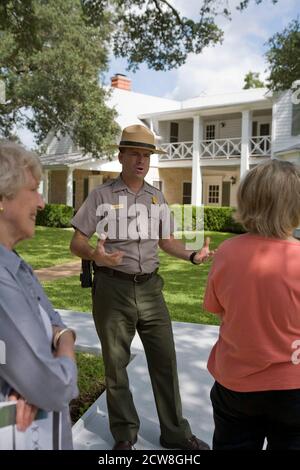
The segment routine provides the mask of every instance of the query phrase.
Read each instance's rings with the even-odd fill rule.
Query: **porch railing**
[[[250,155],[255,156],[270,156],[271,154],[271,136],[256,136],[258,137],[254,137],[250,138]]]
[[[193,142],[178,142],[176,143],[172,143],[162,144],[160,147],[168,153],[163,155],[160,155],[160,160],[167,160],[188,159],[192,159],[193,153]]]
[[[204,159],[214,159],[216,158],[221,159],[225,158],[227,159],[240,157],[241,153],[241,138],[230,138],[232,139],[226,138],[228,139],[223,139],[205,140],[200,143],[200,157]]]
[[[241,154],[241,138],[227,138],[223,139],[204,140],[200,142],[200,159],[221,159],[240,158]],[[160,155],[160,161],[169,160],[177,160],[192,159],[193,151],[193,142],[178,142],[176,143],[171,143],[161,144],[161,147],[168,153],[164,155]],[[271,156],[271,136],[267,136],[254,136],[249,139],[250,155],[254,157],[265,156]]]

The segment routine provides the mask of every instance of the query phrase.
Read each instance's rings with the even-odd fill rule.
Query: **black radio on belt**
[[[82,259],[81,266],[82,271],[80,275],[81,287],[84,288],[88,288],[92,287],[92,263],[90,260],[86,260]]]

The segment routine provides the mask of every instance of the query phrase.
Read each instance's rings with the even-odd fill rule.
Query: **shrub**
[[[204,206],[204,229],[208,231],[230,232],[237,233],[241,233],[246,232],[241,225],[235,221],[234,216],[235,209],[230,207],[218,207]]]
[[[72,207],[62,204],[46,204],[44,209],[38,212],[36,220],[36,224],[38,225],[50,227],[58,227],[63,228],[71,226],[70,221],[73,215],[74,211]]]
[[[235,221],[233,216],[235,209],[230,207],[218,207],[204,206],[204,230],[207,231],[230,232],[235,233],[241,233],[245,232],[244,228],[240,224]],[[196,210],[196,206],[185,206],[185,210],[189,211],[190,209],[192,212],[192,223],[188,222],[183,225],[183,205],[172,205],[171,208],[179,228],[181,227],[185,230],[194,230],[199,227],[201,227],[201,221],[197,220],[198,224],[196,226],[196,218],[197,214]]]

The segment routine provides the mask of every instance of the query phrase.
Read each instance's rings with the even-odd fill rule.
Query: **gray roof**
[[[299,151],[300,149],[300,142],[292,146],[285,148],[276,151],[275,154],[288,153],[286,152]]]
[[[40,160],[43,166],[43,167],[48,166],[54,167],[57,166],[63,166],[68,167],[68,166],[81,164],[93,161],[92,157],[88,155],[84,155],[80,153],[67,154],[63,153],[64,154],[45,154],[40,157]]]
[[[80,149],[76,146],[72,140],[71,136],[67,134],[63,135],[59,134],[58,136],[54,136],[53,132],[50,132],[44,141],[44,145],[46,145],[47,149],[46,153],[50,155],[56,154],[71,154],[80,153]]]

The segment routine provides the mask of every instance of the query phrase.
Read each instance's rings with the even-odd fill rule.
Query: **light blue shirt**
[[[43,289],[33,272],[31,267],[15,253],[0,245],[0,340],[4,342],[6,351],[6,364],[0,364],[0,400],[5,400],[11,387],[19,393],[29,402],[46,411],[62,411],[62,449],[72,448],[71,427],[68,403],[78,395],[77,382],[77,369],[74,361],[67,357],[54,358],[44,322],[40,310],[39,304],[48,315],[52,325],[65,327],[59,314],[54,310]]]

